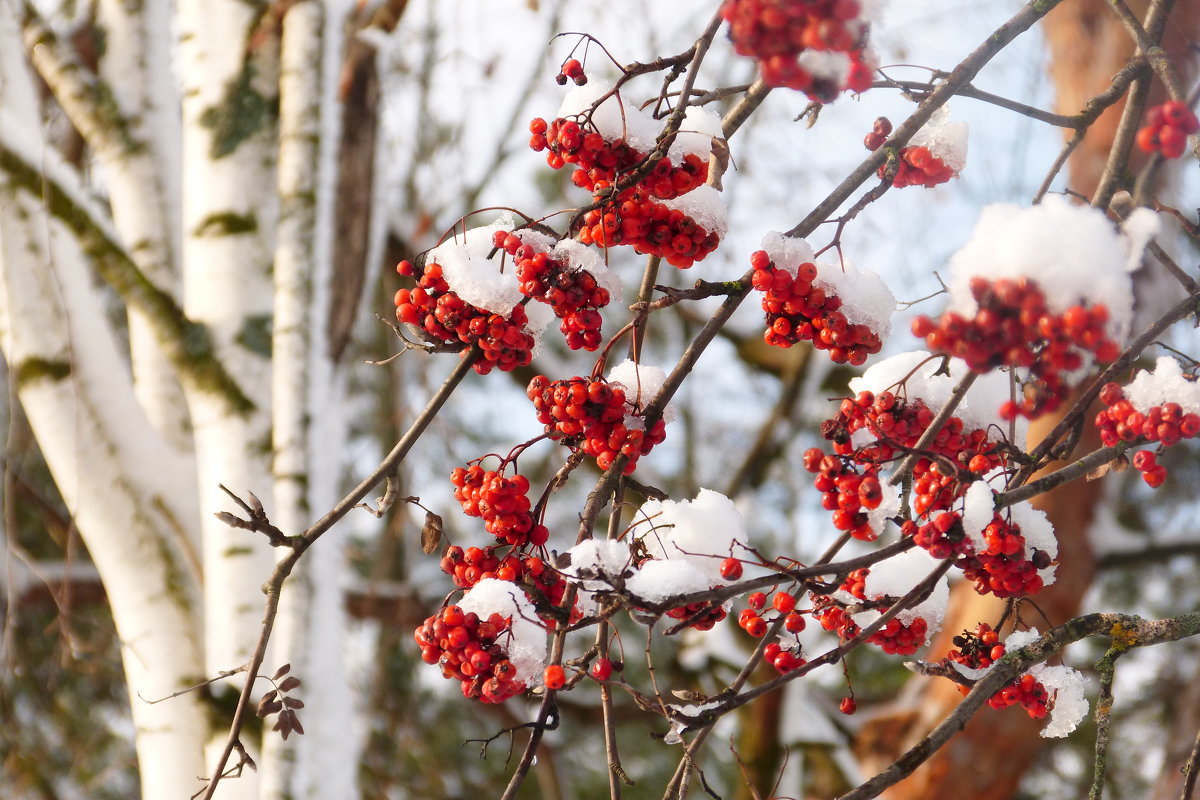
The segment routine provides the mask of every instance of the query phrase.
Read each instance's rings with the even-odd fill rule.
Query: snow
[[[712,490],[701,489],[694,501],[651,500],[642,506],[640,516],[654,526],[644,534],[643,541],[651,555],[661,559],[686,563],[700,573],[707,582],[703,589],[724,583],[719,571],[721,561],[730,555],[735,540],[746,540],[744,523],[741,515],[730,498]],[[654,561],[643,566],[643,574]]]
[[[874,599],[885,595],[900,598],[908,594],[940,565],[940,561],[932,557],[923,549],[915,548],[871,566],[865,580],[864,592],[868,598]],[[917,618],[924,618],[928,626],[928,634],[938,631],[944,618],[949,598],[948,579],[943,575],[935,585],[929,596],[915,607],[901,611],[896,618],[907,627]]]
[[[841,265],[827,262],[817,262],[818,274],[814,284],[829,293],[836,294],[842,301],[841,311],[849,323],[867,326],[879,336],[881,340],[886,340],[891,331],[891,317],[897,306],[896,299],[880,276],[874,272],[845,261]]]
[[[1058,552],[1057,540],[1055,536],[1053,527],[1047,518],[1045,513],[1035,508],[1028,502],[1022,502],[1008,507],[1007,511],[1011,522],[1019,526],[1026,543],[1025,556],[1029,557],[1033,549],[1045,551],[1052,558],[1056,557]]]
[[[883,496],[878,508],[867,510],[867,523],[876,536],[880,536],[885,532],[889,519],[896,516],[900,510],[900,488],[889,484],[881,481]]]
[[[622,138],[633,148],[644,153],[649,153],[654,149],[661,124],[650,115],[624,99],[618,94],[605,99],[590,115],[592,126],[607,142]],[[586,129],[585,120],[580,116],[587,114],[595,102],[610,90],[610,84],[590,74],[585,85],[573,88],[563,99],[557,114],[561,118],[577,118]]]
[[[1024,208],[1014,204],[996,204],[984,208],[968,242],[950,259],[950,309],[972,318],[978,308],[968,286],[972,277],[981,276],[988,279],[1028,277],[1042,287],[1049,310],[1059,314],[1082,301],[1107,306],[1110,316],[1107,332],[1120,342],[1127,336],[1132,316],[1132,288],[1126,265],[1141,253],[1134,246],[1144,238],[1143,222],[1139,220],[1134,227],[1135,237],[1120,234],[1101,211],[1052,195],[1036,206]]]
[[[511,266],[501,273],[499,258],[488,259],[494,248],[493,235],[498,230],[511,231],[515,224],[511,215],[504,215],[494,223],[462,233],[456,232],[453,237],[428,252],[427,261],[439,263],[449,288],[466,302],[481,309],[507,317],[523,298],[515,270]]]
[[[567,551],[571,557],[570,567],[563,572],[570,577],[582,577],[601,576],[616,577],[621,575],[630,567],[631,557],[629,546],[622,541],[605,539],[588,539]],[[590,589],[601,588],[606,582],[584,580],[584,586]]]
[[[667,374],[660,368],[627,359],[611,369],[607,377],[610,383],[617,384],[625,389],[627,405],[639,411],[645,409],[657,396],[666,382]],[[672,404],[663,409],[662,418],[665,423],[670,424],[676,418],[676,410]],[[627,426],[644,424],[640,417],[627,416],[625,422]]]
[[[1157,213],[1149,208],[1139,207],[1131,212],[1122,224],[1121,229],[1129,244],[1129,253],[1125,269],[1130,272],[1134,271],[1140,266],[1142,253],[1151,240],[1160,233],[1161,229],[1160,221]]]
[[[1013,631],[1004,641],[1007,653],[1024,647],[1037,640],[1041,636],[1037,628],[1031,628],[1021,631]]]
[[[473,612],[484,620],[494,612],[511,620],[511,636],[498,637],[498,643],[516,669],[516,679],[530,686],[540,683],[545,664],[547,634],[538,622],[535,609],[523,592],[513,583],[490,578],[481,580],[463,596],[458,605],[465,612]]]
[[[728,211],[724,200],[720,192],[710,185],[703,184],[673,199],[660,201],[662,205],[670,209],[677,209],[695,221],[698,226],[707,232],[716,233],[719,238],[724,238],[728,230]]]
[[[771,231],[764,235],[761,245],[777,268],[785,270],[794,277],[797,275],[797,269],[800,264],[815,262],[815,252],[805,239],[787,236],[779,232]]]
[[[551,257],[565,262],[573,268],[591,273],[596,280],[598,285],[607,290],[613,299],[620,298],[622,290],[622,283],[617,273],[609,268],[600,254],[595,248],[589,247],[572,238],[566,238],[556,242],[551,251]]]
[[[699,106],[689,106],[686,110],[679,130],[674,141],[668,151],[668,156],[675,165],[680,164],[686,155],[693,154],[707,160],[712,152],[712,138],[724,138],[720,116],[714,112]]]
[[[833,51],[821,51],[810,49],[806,49],[798,55],[797,64],[816,78],[829,80],[839,86],[845,86],[848,77],[851,61],[848,53]]]
[[[703,591],[712,588],[713,584],[708,575],[688,561],[677,559],[648,561],[632,576],[625,583],[627,590],[637,597],[650,602],[661,602],[669,597]]]
[[[915,350],[896,355],[875,363],[860,376],[851,380],[848,385],[852,393],[869,391],[875,394],[888,390],[912,400],[921,399],[935,414],[947,403],[954,387],[969,370],[960,359],[949,359],[947,370],[943,370],[944,357],[932,357],[928,351]],[[1000,438],[1008,423],[1001,423],[996,411],[1009,396],[1008,375],[1001,372],[992,372],[978,377],[954,413],[963,421],[965,430],[979,428],[988,429],[990,438]],[[1023,439],[1026,423],[1018,419],[1017,430],[1018,441]],[[898,388],[900,381],[905,381],[903,389]]]
[[[932,155],[940,160],[956,173],[961,172],[966,163],[968,136],[968,125],[964,122],[953,122],[950,118],[948,106],[941,106],[909,141],[909,146],[919,146],[927,148]]]
[[[983,534],[983,529],[992,522],[995,516],[994,493],[985,480],[971,483],[964,497],[964,504],[961,521],[966,535],[972,543],[977,554],[987,551],[987,544]]]
[[[879,275],[869,270],[858,267],[848,261],[842,263],[816,262],[816,257],[810,245],[804,240],[772,231],[763,236],[762,246],[776,267],[796,277],[799,265],[806,263],[815,263],[819,273],[813,284],[839,297],[843,304],[840,310],[850,323],[868,326],[884,340],[891,331],[891,317],[897,306],[897,301]]]
[[[1028,671],[1045,687],[1053,702],[1049,723],[1042,729],[1040,736],[1048,738],[1062,738],[1073,732],[1088,713],[1089,705],[1084,693],[1086,680],[1083,674],[1073,668],[1063,665],[1037,664]]]
[[[1146,414],[1152,407],[1171,402],[1179,404],[1184,413],[1200,413],[1200,382],[1186,379],[1179,363],[1173,357],[1161,357],[1156,360],[1154,371],[1140,371],[1124,389],[1124,395],[1137,411]]]

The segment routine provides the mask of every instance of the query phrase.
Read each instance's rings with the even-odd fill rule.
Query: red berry
[[[543,678],[544,685],[550,690],[557,690],[562,688],[565,684],[565,674],[563,668],[559,665],[550,665],[545,668]]]
[[[743,572],[742,562],[732,556],[723,560],[720,566],[720,574],[724,580],[731,581],[739,580],[742,576]]]
[[[842,699],[839,706],[840,712],[847,715],[851,715],[855,713],[857,709],[857,704],[853,697],[846,696]]]
[[[592,665],[589,671],[590,676],[594,679],[601,682],[609,680],[613,671],[613,666],[611,661],[606,658],[598,658]]]

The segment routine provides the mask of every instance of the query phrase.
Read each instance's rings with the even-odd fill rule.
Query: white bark
[[[27,11],[24,38],[33,65],[54,92],[57,100],[95,153],[107,186],[114,224],[123,243],[142,273],[161,289],[175,297],[178,282],[176,226],[170,221],[170,210],[178,205],[163,177],[173,173],[161,160],[163,147],[155,147],[150,126],[161,141],[177,134],[179,124],[171,125],[169,116],[158,112],[148,92],[147,72],[165,65],[149,61],[145,40],[153,34],[143,27],[153,19],[129,14],[122,3],[104,0],[97,11],[106,44],[99,77],[87,70],[32,9]],[[190,447],[187,410],[175,372],[143,312],[135,308],[129,310],[130,346],[137,397],[155,426],[170,444],[186,451]],[[162,39],[165,29],[153,33]]]
[[[277,87],[276,60],[270,38],[252,40],[264,4],[229,0],[179,0],[180,70],[183,99],[183,251],[184,307],[188,317],[207,326],[220,359],[256,407],[240,413],[219,396],[202,388],[187,388],[193,424],[204,547],[206,658],[210,674],[246,663],[256,641],[262,610],[260,587],[272,568],[272,553],[263,538],[224,526],[209,513],[230,506],[218,483],[239,492],[252,491],[267,502],[270,514],[270,359],[266,339],[271,313],[270,265],[275,212],[273,102]],[[222,782],[218,797],[257,797],[257,777],[244,773],[239,780]],[[223,732],[210,741],[209,758],[214,759],[225,744]]]
[[[275,312],[272,386],[276,524],[289,533],[303,530],[312,519],[312,509],[333,504],[340,463],[332,454],[340,452],[345,432],[335,423],[342,387],[334,378],[323,338],[325,309],[318,301],[329,274],[333,203],[330,195],[336,132],[332,85],[339,60],[343,15],[314,0],[301,0],[285,15],[281,43],[279,176],[280,213],[275,260]],[[273,663],[292,663],[294,673],[306,680],[303,738],[266,737],[261,765],[264,799],[297,798],[351,800],[356,796],[357,746],[350,735],[353,701],[346,680],[343,643],[345,620],[341,589],[344,555],[341,536],[333,532],[316,545],[314,553],[300,562],[282,593],[273,643]]]
[[[132,392],[130,375],[122,362],[99,295],[93,288],[79,244],[43,208],[40,197],[0,175],[0,342],[31,426],[62,495],[103,579],[121,641],[123,662],[131,697],[143,797],[172,797],[196,782],[207,726],[198,695],[192,693],[163,704],[149,704],[137,698],[160,698],[201,677],[199,577],[188,554],[188,528],[197,517],[191,494],[177,490],[189,466],[154,433]],[[9,8],[0,5],[0,107],[5,109],[2,131],[15,147],[42,148],[32,83],[21,60],[18,33]]]

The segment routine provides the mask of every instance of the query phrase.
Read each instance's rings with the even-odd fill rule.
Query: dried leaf
[[[290,663],[286,663],[278,668],[272,676],[271,680],[277,681],[284,676],[290,671],[291,667]]]
[[[291,697],[287,697],[282,700],[284,708],[293,709],[303,708],[305,704],[299,698]]]
[[[287,676],[279,685],[279,690],[283,692],[287,692],[300,686],[302,681],[294,676]]]
[[[443,521],[441,516],[427,510],[424,525],[421,532],[421,547],[424,554],[429,555],[438,550],[443,531]]]
[[[295,712],[289,710],[285,712],[290,715],[292,727],[297,734],[304,735],[304,730]]]
[[[265,718],[277,713],[283,709],[283,705],[281,701],[276,700],[268,703],[260,703],[255,715],[261,718]]]

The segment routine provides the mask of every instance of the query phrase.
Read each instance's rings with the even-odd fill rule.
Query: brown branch
[[[981,678],[954,712],[944,720],[921,741],[902,755],[890,766],[838,800],[867,800],[875,797],[910,774],[946,743],[1003,686],[1033,665],[1044,661],[1071,643],[1092,636],[1108,636],[1123,648],[1148,646],[1193,636],[1200,632],[1200,613],[1194,612],[1162,620],[1146,620],[1132,615],[1099,613],[1078,617],[1048,632],[1026,647],[1008,653]]]

